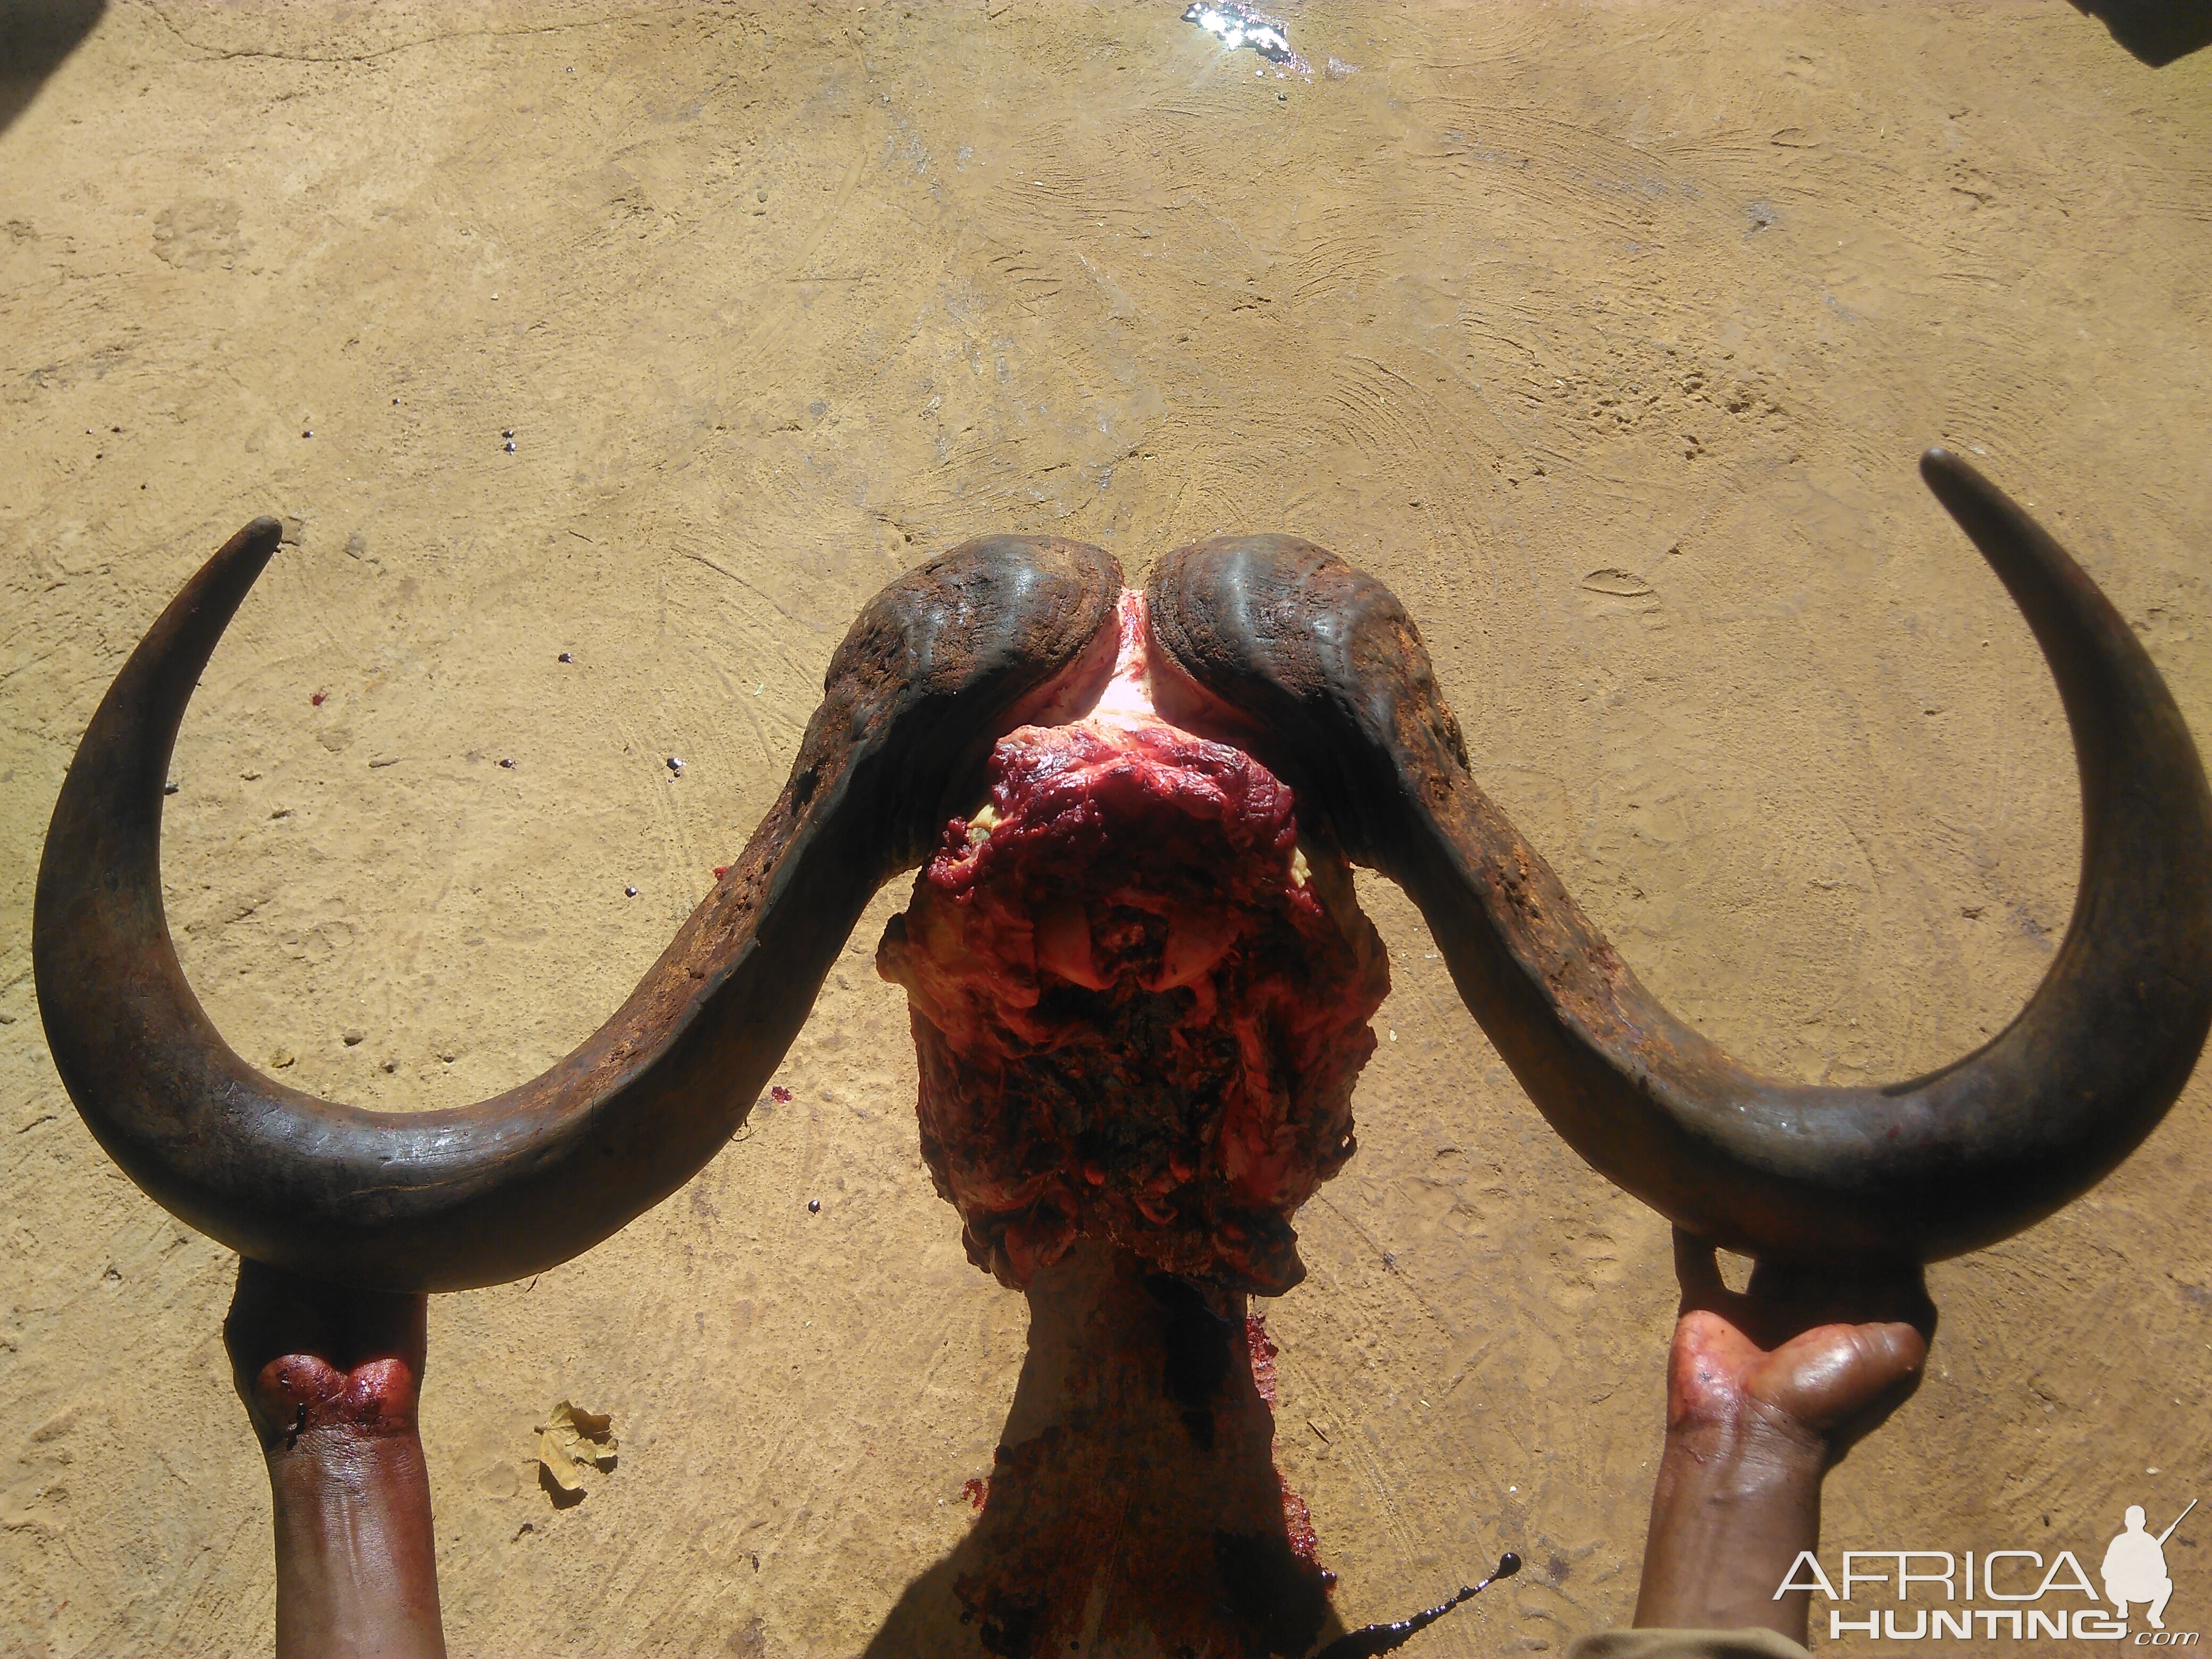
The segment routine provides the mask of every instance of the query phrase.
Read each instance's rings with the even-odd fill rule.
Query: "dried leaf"
[[[611,1415],[589,1412],[562,1400],[553,1408],[547,1424],[540,1426],[539,1460],[550,1480],[564,1492],[580,1494],[586,1490],[592,1474],[613,1469],[619,1443],[611,1431]]]

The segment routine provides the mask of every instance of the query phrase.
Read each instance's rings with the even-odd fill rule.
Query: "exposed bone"
[[[1351,1089],[1375,1042],[1368,1023],[1388,988],[1387,957],[1336,854],[1300,851],[1288,792],[1243,750],[1201,739],[1164,720],[1154,707],[1144,604],[1133,592],[1121,601],[1118,660],[1097,704],[1066,726],[1018,729],[994,750],[990,799],[969,818],[953,820],[878,951],[879,969],[908,990],[920,1061],[921,1148],[942,1193],[960,1208],[971,1258],[1018,1288],[1085,1235],[1110,1240],[1169,1271],[1278,1295],[1303,1276],[1289,1218],[1352,1153]]]

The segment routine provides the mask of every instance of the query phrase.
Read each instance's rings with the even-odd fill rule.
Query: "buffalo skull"
[[[1152,652],[1175,669],[1179,722],[1244,748],[1291,787],[1304,830],[1401,884],[1421,909],[1466,1003],[1539,1109],[1589,1163],[1690,1232],[1764,1259],[1925,1261],[1990,1244],[2054,1211],[2106,1175],[2154,1128],[2185,1084],[2212,1022],[2212,793],[2174,701],[2125,622],[2058,544],[1975,470],[1940,449],[1923,457],[1923,477],[1997,572],[2036,635],[2060,689],[2081,773],[2084,854],[2072,921],[2042,982],[2017,1018],[1981,1048],[1922,1078],[1879,1087],[1806,1087],[1752,1074],[1657,1003],[1478,784],[1413,620],[1383,586],[1310,544],[1279,536],[1207,541],[1161,559],[1145,591]],[[262,518],[237,534],[185,586],[126,662],[83,737],[56,807],[38,880],[34,928],[36,990],[56,1066],[89,1128],[130,1177],[179,1218],[246,1255],[359,1287],[444,1291],[511,1280],[574,1257],[684,1184],[732,1136],[769,1080],[872,894],[925,857],[951,813],[969,801],[994,739],[1021,723],[1050,725],[1087,706],[1113,665],[1120,569],[1106,552],[1054,538],[1002,537],[971,542],[905,574],[869,602],[836,653],[787,787],[750,841],[617,1012],[571,1054],[529,1083],[465,1109],[386,1115],[323,1101],[264,1076],[223,1042],[186,984],[165,923],[158,858],[164,781],[184,708],[222,632],[280,542],[277,521]]]

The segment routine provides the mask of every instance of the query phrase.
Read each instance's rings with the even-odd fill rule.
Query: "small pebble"
[[[302,434],[303,439],[312,439],[314,434],[313,429],[303,429]]]
[[[507,769],[514,769],[517,763],[512,758],[502,757],[497,763],[501,768]]]
[[[714,866],[713,874],[715,879],[720,880],[726,875],[729,866]]]
[[[665,763],[669,770],[673,774],[681,774],[684,769],[684,762],[678,757],[672,756],[667,757]]]
[[[514,441],[508,440],[503,446],[505,453],[516,453],[517,447]]]
[[[639,889],[634,885],[627,885],[624,890],[626,896],[634,898],[638,896]]]
[[[565,651],[558,654],[558,661],[563,664],[571,664],[574,661],[572,653]]]
[[[512,439],[516,435],[514,428],[504,428],[501,434],[504,439]]]
[[[770,1091],[771,1099],[777,1103],[789,1103],[793,1097],[792,1091],[785,1086],[778,1085],[772,1086]]]
[[[808,1209],[810,1213],[818,1213],[822,1207],[821,1200],[817,1199],[812,1199],[808,1201]]]
[[[179,792],[180,785],[176,780],[169,780],[165,782],[163,792],[165,795],[173,795]]]
[[[319,689],[311,694],[310,701],[312,706],[319,707],[323,705],[328,695],[326,690]]]

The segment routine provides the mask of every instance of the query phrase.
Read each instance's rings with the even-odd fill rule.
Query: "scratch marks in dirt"
[[[193,37],[155,0],[140,2],[177,40],[210,60],[262,59],[304,64],[357,64],[372,62],[419,47],[467,40],[491,40],[552,34],[633,23],[688,10],[681,4],[635,9],[524,27],[447,30],[356,51],[289,51],[260,47],[221,46]],[[266,13],[243,13],[241,20],[256,27]]]

